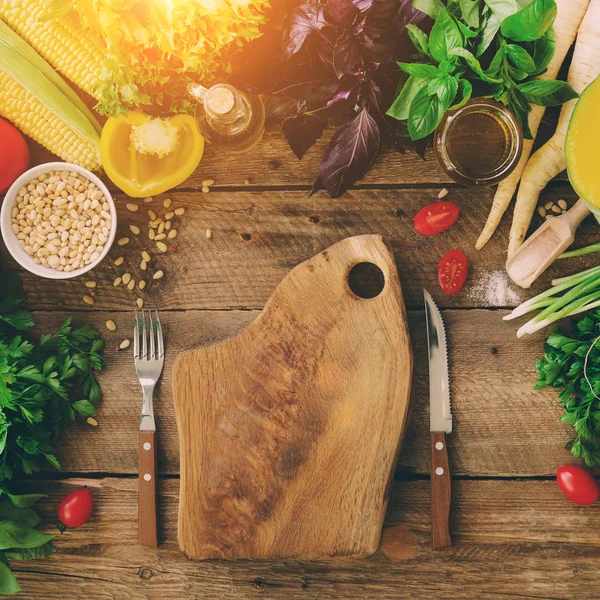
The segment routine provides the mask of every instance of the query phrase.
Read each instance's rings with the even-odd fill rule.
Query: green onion
[[[575,257],[583,256],[591,253],[600,252],[600,242],[592,245],[582,248],[566,252],[560,255],[557,259],[565,259]]]

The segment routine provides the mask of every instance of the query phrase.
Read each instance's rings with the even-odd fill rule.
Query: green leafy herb
[[[15,475],[29,474],[40,469],[44,461],[60,469],[59,463],[52,451],[62,423],[74,419],[76,414],[89,415],[94,414],[94,407],[101,399],[101,390],[94,374],[106,365],[101,355],[103,343],[97,330],[88,325],[74,327],[69,317],[55,334],[43,334],[38,340],[27,331],[34,325],[31,315],[21,307],[22,295],[19,283],[12,274],[0,275],[0,481],[9,480]]]
[[[574,435],[566,444],[574,456],[581,457],[588,466],[600,466],[600,400],[595,396],[600,396],[600,341],[593,345],[600,332],[600,311],[596,310],[588,313],[574,328],[571,336],[563,335],[557,331],[549,336],[546,341],[544,357],[537,360],[538,380],[534,389],[539,389],[549,386],[559,390],[559,401],[565,410],[560,421],[573,427]],[[588,383],[584,374],[585,357],[588,353],[587,372]]]
[[[412,140],[422,139],[432,133],[440,123],[447,110],[464,105],[476,88],[478,96],[491,98],[507,105],[520,122],[525,138],[532,138],[528,123],[531,105],[552,106],[561,104],[578,96],[567,82],[549,80],[539,81],[532,78],[545,72],[554,53],[555,45],[552,27],[557,12],[555,0],[448,0],[445,4],[438,0],[414,0],[412,5],[436,20],[429,36],[414,25],[409,26],[409,36],[418,53],[416,63],[398,63],[401,69],[410,76],[400,88],[387,114],[405,123]]]

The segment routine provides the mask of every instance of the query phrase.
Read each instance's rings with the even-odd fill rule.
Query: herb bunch
[[[550,335],[546,340],[544,357],[537,360],[538,380],[534,389],[539,389],[549,386],[560,390],[559,401],[565,409],[560,421],[574,427],[574,437],[566,443],[574,456],[581,457],[588,466],[600,466],[600,400],[595,396],[600,396],[600,340],[594,345],[595,340],[600,334],[600,309],[590,312],[575,325],[571,336],[564,335],[557,331]],[[586,379],[584,372],[585,359],[589,352],[586,373],[590,383]]]
[[[417,51],[416,63],[399,62],[398,66],[408,75],[387,114],[401,121],[405,121],[410,137],[414,140],[425,138],[435,130],[446,112],[464,105],[472,96],[492,98],[508,106],[520,122],[525,138],[532,139],[527,119],[532,105],[557,106],[578,96],[567,82],[552,80],[536,80],[532,78],[545,72],[555,50],[553,25],[557,12],[555,0],[448,0],[446,4],[439,0],[414,0],[414,5],[435,20],[430,36],[413,24],[407,25],[408,33]]]
[[[33,325],[32,315],[21,307],[23,297],[19,278],[14,274],[0,275],[0,481],[10,480],[14,475],[29,474],[39,470],[45,461],[60,469],[60,464],[52,452],[62,422],[74,420],[76,414],[87,415],[95,414],[95,405],[101,400],[102,394],[94,373],[107,365],[101,355],[103,342],[98,331],[89,325],[74,328],[69,317],[55,334],[46,334],[35,340],[29,331]]]

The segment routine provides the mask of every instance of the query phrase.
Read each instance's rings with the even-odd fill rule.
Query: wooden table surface
[[[129,351],[115,352],[115,346],[129,334],[136,293],[111,283],[124,269],[111,264],[120,253],[132,258],[130,271],[139,278],[139,252],[153,247],[144,235],[133,238],[125,250],[115,245],[108,257],[90,276],[99,283],[94,307],[83,304],[84,278],[55,282],[22,274],[39,333],[56,327],[67,315],[96,324],[105,334],[109,367],[100,377],[104,395],[96,429],[82,421],[64,428],[58,452],[64,471],[47,471],[24,486],[51,495],[39,507],[50,530],[57,501],[75,486],[92,487],[97,508],[89,524],[55,539],[56,554],[44,561],[12,563],[26,598],[63,599],[239,599],[266,597],[276,599],[506,599],[510,598],[597,599],[600,505],[581,509],[565,500],[552,479],[557,466],[574,461],[564,446],[571,432],[558,421],[561,411],[553,391],[534,392],[535,360],[542,352],[543,333],[517,341],[515,324],[501,321],[506,309],[545,287],[553,276],[594,264],[595,258],[575,259],[552,269],[531,291],[514,290],[512,301],[481,292],[504,266],[510,217],[481,253],[473,246],[488,213],[494,190],[464,189],[450,183],[429,152],[425,163],[415,155],[383,154],[360,185],[335,201],[322,193],[308,197],[325,141],[319,142],[300,163],[277,131],[269,131],[258,149],[240,158],[228,158],[208,148],[198,171],[185,184],[134,214],[125,210],[126,196],[116,192],[120,235],[127,235],[129,224],[139,224],[145,232],[149,206],[161,214],[166,196],[187,210],[179,222],[176,252],[161,255],[153,251],[153,265],[162,267],[166,276],[143,292],[147,305],[161,307],[167,338],[167,361],[155,401],[159,439],[160,549],[153,550],[137,545],[137,430],[142,399]],[[171,367],[179,350],[233,334],[252,321],[278,283],[292,267],[348,235],[379,233],[392,243],[403,285],[415,354],[414,404],[409,429],[402,449],[379,551],[368,559],[309,562],[190,562],[179,553],[176,538],[179,456],[171,389]],[[448,330],[454,427],[449,446],[453,483],[452,532],[454,547],[435,552],[431,550],[429,482],[428,387],[422,290],[425,286],[441,306]],[[446,233],[430,238],[417,235],[411,222],[417,210],[433,200],[444,185],[463,212],[457,224]],[[446,297],[437,286],[436,269],[440,256],[452,247],[466,250],[471,264],[469,281],[462,293]],[[563,176],[546,190],[543,198],[575,202],[576,196]],[[597,241],[598,228],[588,219],[577,238],[579,246]],[[205,177],[217,181],[208,195],[199,190]],[[35,163],[50,160],[49,154],[35,148]],[[108,333],[103,324],[111,318],[119,330]],[[17,269],[2,246],[4,266]]]

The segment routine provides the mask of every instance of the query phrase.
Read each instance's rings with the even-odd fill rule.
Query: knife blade
[[[432,538],[434,550],[453,545],[450,538],[449,521],[451,501],[451,480],[446,440],[446,433],[452,433],[452,420],[446,334],[442,317],[437,306],[428,292],[424,290],[429,362],[430,408],[431,475]]]

